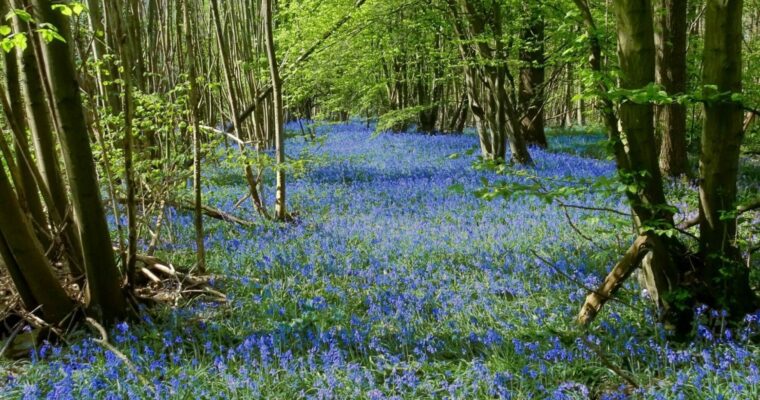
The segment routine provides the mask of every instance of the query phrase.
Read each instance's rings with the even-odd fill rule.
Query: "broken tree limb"
[[[740,205],[736,207],[737,216],[753,210],[760,209],[760,196],[746,203]],[[691,228],[698,225],[702,222],[701,215],[698,215],[694,217],[681,223],[678,228],[683,230]]]
[[[224,131],[208,126],[200,126],[201,129],[224,136],[232,140],[242,146],[246,146],[254,142],[246,142],[242,140],[236,136],[230,133],[234,128]]]
[[[597,290],[592,292],[587,296],[578,316],[578,322],[582,325],[587,325],[594,320],[596,316],[605,303],[611,299],[625,281],[641,263],[645,256],[649,253],[652,245],[650,236],[643,235],[638,237],[634,243],[607,276],[602,284]]]
[[[208,217],[215,219],[233,223],[246,227],[250,227],[255,225],[254,222],[240,218],[236,216],[213,207],[206,205],[202,205],[201,207],[204,214]],[[192,202],[181,200],[174,200],[168,199],[163,201],[165,205],[179,209],[194,211],[195,206]],[[126,201],[123,199],[119,199],[120,204]]]

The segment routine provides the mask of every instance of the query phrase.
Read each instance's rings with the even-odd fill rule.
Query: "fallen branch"
[[[201,208],[204,215],[211,218],[240,225],[246,227],[251,227],[255,225],[255,223],[251,221],[243,219],[221,210],[207,205],[202,205]],[[195,207],[194,203],[182,200],[170,200],[161,200],[165,205],[184,210],[194,211]],[[126,199],[119,199],[119,203],[124,203]]]
[[[23,324],[19,322],[19,324],[18,322],[8,338],[5,343],[0,349],[0,357],[5,357],[5,355],[8,350],[20,332],[23,327]]]
[[[648,236],[639,236],[620,261],[615,266],[607,276],[601,286],[596,291],[592,291],[587,297],[578,316],[578,322],[582,325],[588,325],[596,316],[605,303],[614,298],[613,296],[626,280],[641,263],[644,258],[649,252],[652,245]]]
[[[249,227],[254,226],[254,222],[242,219],[219,209],[206,205],[202,205],[201,207],[203,214],[211,218],[237,224],[242,226]],[[194,210],[195,208],[194,204],[188,202],[168,200],[167,204],[174,207],[190,210]]]

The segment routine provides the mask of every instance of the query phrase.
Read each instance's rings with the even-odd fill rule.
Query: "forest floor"
[[[594,241],[583,239],[567,222],[563,209],[531,196],[487,202],[473,196],[484,180],[494,181],[500,177],[472,168],[474,157],[466,154],[478,144],[475,136],[374,135],[360,124],[321,128],[321,141],[308,145],[301,137],[289,140],[289,152],[308,157],[307,168],[294,176],[289,187],[290,208],[299,212],[299,223],[287,225],[261,223],[251,229],[217,221],[207,221],[207,244],[210,271],[220,278],[213,284],[228,295],[228,303],[205,303],[201,297],[176,308],[160,307],[145,315],[142,322],[117,325],[110,340],[127,358],[127,363],[93,341],[86,332],[70,338],[68,346],[42,346],[30,361],[0,362],[0,398],[181,398],[354,399],[415,398],[552,398],[556,399],[617,398],[760,398],[760,314],[750,315],[740,327],[715,332],[700,324],[693,341],[671,343],[633,281],[626,284],[620,296],[625,303],[609,303],[589,331],[581,331],[573,322],[588,288],[599,284],[610,266],[632,241],[631,229],[604,212],[569,210],[574,224]],[[613,177],[613,162],[593,157],[602,139],[596,135],[552,135],[553,153],[535,150],[536,168],[531,172],[545,178],[568,179]],[[206,203],[255,221],[249,203],[233,211],[234,203],[246,192],[239,168],[206,165]],[[171,211],[161,256],[178,264],[193,259],[192,216]],[[600,193],[575,194],[573,203],[627,210],[619,195]],[[673,203],[693,210],[694,199],[686,196]],[[672,184],[676,196],[686,193],[686,182]],[[700,312],[702,325],[720,317]]]

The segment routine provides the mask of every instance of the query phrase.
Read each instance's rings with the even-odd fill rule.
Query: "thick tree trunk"
[[[528,144],[546,148],[548,144],[545,133],[544,105],[545,101],[544,95],[545,73],[545,57],[544,53],[545,25],[540,9],[541,4],[534,6],[528,6],[532,11],[529,22],[522,32],[523,45],[520,52],[520,60],[522,64],[520,71],[519,100],[523,115],[521,123],[523,135]]]
[[[624,152],[618,156],[625,159],[621,168],[624,173],[632,175],[626,183],[636,185],[638,189],[629,196],[640,226],[652,227],[652,224],[666,223],[672,224],[672,214],[661,210],[666,203],[658,161],[658,151],[651,145],[655,142],[653,118],[653,107],[650,103],[638,104],[631,101],[626,101],[620,106],[621,140],[625,140],[626,146],[618,145]],[[620,88],[634,90],[643,88],[655,81],[655,52],[651,0],[621,0],[616,2],[616,10],[618,30],[618,47],[621,72]]]
[[[736,215],[723,216],[724,212],[735,208],[740,149],[743,138],[743,106],[729,98],[705,103],[705,122],[701,141],[702,147],[700,162],[700,252],[706,264],[705,276],[710,289],[719,304],[738,316],[752,310],[754,296],[749,285],[749,270],[742,265],[740,254],[736,247]],[[738,94],[742,92],[742,0],[708,0],[706,13],[703,83],[707,97],[725,93]]]
[[[121,277],[115,261],[103,204],[101,200],[95,165],[89,139],[76,72],[68,44],[71,40],[68,23],[59,12],[52,9],[51,0],[33,0],[36,14],[40,21],[54,25],[67,42],[55,41],[42,46],[46,63],[47,73],[52,87],[58,125],[61,129],[60,137],[72,198],[72,203],[75,219],[79,228],[83,251],[83,260],[87,276],[87,285],[90,310],[103,321],[112,321],[127,315],[127,302],[121,287]]]
[[[31,135],[36,157],[37,168],[41,174],[42,182],[39,186],[46,186],[49,198],[46,202],[50,219],[54,225],[64,226],[62,238],[67,254],[69,267],[76,278],[84,278],[80,240],[76,223],[69,213],[69,203],[56,149],[56,140],[53,134],[51,116],[54,113],[43,95],[48,92],[42,80],[39,68],[39,63],[35,55],[35,43],[31,42],[32,48],[24,51],[18,50],[18,62],[22,96],[24,107],[27,117],[27,122]],[[29,33],[29,25],[14,15],[12,21],[15,32]],[[12,6],[18,8],[23,6],[14,0]]]
[[[686,61],[687,43],[687,0],[656,0],[656,42],[657,50],[656,65],[656,80],[671,96],[684,93],[686,89],[687,69]],[[686,138],[686,109],[685,105],[675,103],[657,107],[657,118],[661,140],[660,158],[659,163],[663,175],[676,176],[688,173],[687,143]]]
[[[3,168],[0,168],[0,202],[3,206],[3,210],[0,214],[0,255],[9,271],[11,277],[21,296],[25,306],[31,310],[41,305],[44,317],[51,323],[56,323],[67,317],[74,308],[74,303],[67,295],[55,275],[51,265],[33,231],[31,223],[22,211],[17,198]]]
[[[634,245],[623,260],[610,274],[600,290],[603,295],[592,294],[584,305],[579,318],[582,323],[588,323],[601,306],[629,274],[642,263],[645,247],[651,251],[652,257],[644,275],[648,288],[671,322],[680,322],[681,313],[668,313],[680,308],[672,303],[671,293],[679,284],[680,271],[678,259],[687,255],[679,241],[653,234],[653,229],[673,229],[673,217],[667,206],[664,194],[662,178],[659,170],[657,149],[652,146],[654,135],[653,106],[649,103],[641,104],[626,100],[620,107],[620,126],[614,111],[614,106],[609,98],[602,98],[600,102],[603,115],[613,143],[618,168],[626,184],[634,188],[626,193],[642,237]],[[625,89],[640,89],[655,81],[655,51],[651,0],[620,0],[615,3],[618,34],[618,53],[620,65],[620,86]],[[590,38],[589,42],[592,54],[590,61],[592,69],[597,73],[601,72],[601,47],[595,36],[596,28],[588,4],[582,0],[574,0],[581,11]],[[606,84],[600,80],[599,89],[603,92],[607,92]]]

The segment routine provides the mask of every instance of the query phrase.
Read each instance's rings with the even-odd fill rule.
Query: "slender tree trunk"
[[[126,192],[127,232],[127,250],[125,262],[125,269],[127,277],[127,287],[133,289],[137,277],[136,272],[137,242],[137,216],[136,193],[133,160],[134,141],[133,136],[133,124],[135,77],[137,73],[133,68],[133,50],[136,46],[130,42],[134,40],[134,36],[128,33],[132,30],[129,23],[132,19],[129,15],[123,19],[118,3],[110,3],[113,17],[111,29],[113,30],[124,71],[121,75],[123,96],[121,108],[123,112],[124,132],[123,142],[124,162],[124,176]],[[132,13],[127,9],[127,15]]]
[[[686,89],[687,69],[686,61],[687,41],[687,0],[656,0],[656,30],[657,62],[656,77],[657,83],[663,86],[670,96],[685,93]],[[674,103],[657,107],[657,118],[661,140],[659,162],[663,175],[676,176],[688,173],[687,143],[686,138],[686,105]]]
[[[193,178],[194,208],[194,224],[196,236],[196,261],[198,270],[203,274],[206,270],[205,251],[203,221],[201,171],[201,145],[199,119],[199,108],[198,79],[195,66],[196,48],[191,29],[190,23],[191,7],[190,0],[183,0],[183,26],[186,40],[188,44],[188,67],[190,83],[190,102],[193,131]]]
[[[705,116],[700,163],[700,252],[706,264],[706,278],[719,304],[738,316],[752,310],[754,296],[749,285],[749,270],[742,265],[740,254],[735,244],[737,224],[736,215],[723,216],[725,212],[735,209],[740,149],[743,138],[743,105],[728,98],[705,103]],[[742,90],[742,18],[743,0],[708,0],[705,21],[705,37],[703,82],[706,97],[724,93],[740,94]]]
[[[83,260],[87,276],[88,299],[91,311],[102,320],[110,322],[127,314],[127,301],[121,289],[121,277],[115,261],[103,204],[101,200],[95,165],[89,139],[75,68],[68,45],[71,38],[67,21],[56,11],[51,8],[52,4],[50,0],[33,0],[36,14],[41,21],[55,25],[66,42],[54,41],[43,46],[48,76],[51,82],[58,123],[61,129],[60,137],[71,193],[75,219],[79,228],[83,251]]]
[[[16,50],[4,53],[5,65],[5,73],[7,85],[5,85],[6,95],[10,102],[6,115],[12,119],[16,127],[14,137],[16,158],[21,180],[21,185],[17,190],[23,193],[22,197],[25,201],[24,207],[29,212],[31,217],[42,232],[42,237],[49,235],[47,231],[47,222],[32,171],[27,163],[31,161],[26,130],[26,120],[21,92],[20,80]],[[3,9],[2,15],[6,14]],[[2,8],[6,8],[4,3]]]
[[[266,41],[267,56],[269,64],[272,86],[274,108],[273,112],[274,116],[275,149],[276,157],[276,192],[275,215],[277,219],[282,221],[288,219],[288,214],[286,206],[286,187],[284,165],[285,161],[284,142],[283,106],[282,97],[282,84],[279,72],[273,35],[273,24],[272,19],[273,5],[271,0],[262,0],[262,10],[264,17],[264,26]]]
[[[118,72],[114,67],[113,63],[105,59],[106,51],[106,34],[102,19],[102,12],[99,0],[87,0],[90,27],[93,32],[93,59],[96,65],[97,82],[100,94],[112,113],[117,114],[120,110],[120,106],[119,95],[117,91],[113,90],[113,86],[108,86],[103,83],[108,80],[112,81],[116,79]],[[108,77],[104,76],[104,71],[108,72]]]
[[[227,88],[229,105],[232,116],[233,130],[238,139],[242,139],[242,122],[238,109],[238,101],[232,74],[232,69],[229,63],[229,54],[227,45],[224,34],[217,0],[211,0],[211,4],[212,16],[216,33],[218,48],[221,55],[222,72]],[[270,217],[259,194],[258,186],[259,182],[254,174],[250,164],[246,164],[244,169],[246,180],[248,184],[254,206],[259,213],[266,218]],[[245,152],[245,148],[242,144],[238,144],[241,153]]]

